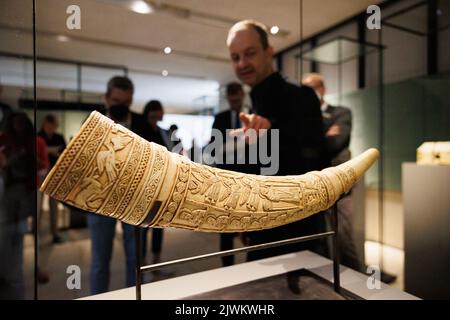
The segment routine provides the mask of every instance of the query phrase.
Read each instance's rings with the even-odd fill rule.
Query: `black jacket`
[[[256,114],[266,117],[271,121],[272,129],[279,129],[280,136],[279,145],[279,162],[280,166],[277,175],[294,175],[301,174],[314,170],[319,170],[329,165],[329,161],[326,154],[324,132],[319,100],[313,90],[305,86],[300,87],[285,81],[279,73],[274,73],[252,89],[250,93],[253,105],[253,110]],[[280,240],[322,232],[324,228],[324,222],[323,215],[318,214],[296,222],[283,226],[267,230],[247,233],[251,245]],[[248,253],[248,260],[254,260],[276,255],[308,249],[313,250],[319,250],[324,247],[324,243],[319,241],[311,241],[302,243]]]
[[[272,129],[279,129],[280,136],[279,143],[280,169],[277,175],[285,175],[302,174],[310,171],[323,169],[329,165],[329,161],[326,155],[325,141],[322,118],[320,108],[320,102],[312,89],[306,86],[299,87],[284,80],[279,73],[274,73],[252,89],[250,95],[255,113],[269,119],[272,125]]]

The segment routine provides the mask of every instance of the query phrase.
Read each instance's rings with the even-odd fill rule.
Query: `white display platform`
[[[279,256],[196,273],[142,285],[142,300],[176,300],[247,282],[285,273],[303,268],[331,282],[333,281],[332,261],[309,251],[302,251],[297,253],[287,254]],[[414,300],[419,298],[382,283],[380,289],[369,289],[367,285],[368,275],[362,274],[341,265],[340,271],[341,287],[364,299],[373,300],[381,299],[408,300]],[[83,298],[87,300],[135,300],[135,287],[123,289]]]

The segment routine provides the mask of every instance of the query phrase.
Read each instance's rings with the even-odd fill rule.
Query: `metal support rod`
[[[276,241],[268,243],[261,244],[240,248],[222,251],[191,257],[174,260],[151,265],[144,266],[140,268],[142,272],[148,272],[162,268],[168,266],[195,261],[203,260],[211,258],[227,256],[233,254],[253,251],[263,249],[271,248],[284,245],[318,239],[333,235],[334,234],[333,230],[328,232],[321,233],[308,236],[299,237],[283,240]]]
[[[438,60],[439,56],[438,52],[439,46],[439,36],[438,32],[439,26],[439,15],[437,14],[438,8],[438,4],[437,0],[429,0],[427,3],[427,75],[433,75],[438,73],[438,67],[439,65]]]
[[[300,38],[299,42],[302,43],[303,43],[303,0],[299,0],[299,14],[300,18],[299,23],[299,32]],[[303,61],[304,60],[300,59],[300,75],[298,79],[298,82],[301,82],[303,77]],[[304,46],[300,45],[300,52],[303,52],[303,47]]]
[[[383,21],[383,26],[388,27],[405,32],[411,34],[423,37],[428,35],[427,34],[427,33],[416,30],[399,25],[394,24],[389,22]]]
[[[378,240],[380,244],[379,257],[379,265],[381,270],[383,270],[384,259],[383,255],[384,235],[384,137],[384,106],[384,68],[383,64],[384,60],[383,54],[383,50],[378,48],[379,60],[378,66],[379,72],[378,78],[379,102],[379,147],[380,157],[378,161],[378,178],[379,182],[378,189]],[[383,44],[382,29],[378,30],[378,43],[381,48]]]
[[[141,259],[142,254],[141,249],[141,242],[142,240],[141,231],[139,227],[135,227],[135,242],[136,264],[135,272],[136,278],[136,300],[141,300],[141,286],[142,278]]]
[[[402,15],[415,9],[426,4],[428,0],[424,0],[424,1],[419,2],[412,5],[404,8],[382,18],[382,23],[386,22],[384,21],[390,19],[391,19],[397,16]]]
[[[35,219],[33,227],[34,239],[34,300],[38,300],[38,284],[39,262],[39,241],[38,230],[39,220],[37,204],[37,185],[36,176],[34,173],[33,178],[33,185],[35,186],[34,199],[35,208],[36,208],[34,217]],[[34,118],[33,121],[34,132],[36,132],[37,110],[37,70],[36,66],[37,62],[36,25],[36,1],[34,0],[32,2],[32,13],[33,35],[33,53],[32,57],[33,61],[33,115]],[[37,172],[37,146],[35,141],[34,146],[34,151],[33,172]]]
[[[82,101],[82,65],[79,63],[77,63],[77,97],[77,101],[81,103]]]
[[[145,272],[149,272],[169,266],[208,259],[221,257],[258,250],[271,248],[290,244],[308,241],[333,236],[333,262],[334,288],[335,292],[340,293],[341,289],[340,285],[339,262],[339,252],[337,236],[338,230],[338,217],[337,202],[333,206],[332,211],[334,220],[333,227],[334,230],[326,232],[305,236],[282,240],[240,248],[216,252],[185,258],[155,264],[151,265],[141,266],[141,243],[142,239],[141,237],[140,228],[136,228],[135,232],[136,260],[136,300],[141,300],[142,298],[141,294],[142,274]]]
[[[341,61],[342,57],[342,40],[339,39],[338,42],[338,105],[341,106],[342,104],[342,93],[343,95],[342,88],[342,66],[343,62]]]
[[[319,72],[319,66],[317,61],[313,59],[310,62],[310,72]],[[310,41],[311,50],[313,50],[317,45],[317,39],[316,37],[312,37]]]
[[[338,229],[338,209],[337,204],[336,202],[333,206],[332,210],[333,232],[334,230],[333,241],[333,277],[334,289],[336,293],[340,293],[340,273],[339,266],[340,262],[339,255]]]
[[[85,61],[66,59],[62,59],[50,57],[46,57],[41,55],[37,56],[37,60],[42,61],[54,63],[58,63],[75,65],[79,64],[86,68],[86,66],[107,69],[119,69],[123,70],[125,74],[128,70],[127,66],[122,65],[118,65],[101,63],[94,63]],[[4,51],[0,51],[0,56],[16,58],[23,59],[27,59],[34,60],[33,55],[21,54],[13,53]]]
[[[358,81],[358,89],[364,89],[366,85],[365,83],[366,77],[366,58],[365,54],[360,54],[358,57],[357,77]],[[357,26],[358,30],[358,36],[357,38],[359,43],[367,41],[366,40],[366,22],[365,18],[366,18],[365,14],[361,14],[360,19],[359,17]]]

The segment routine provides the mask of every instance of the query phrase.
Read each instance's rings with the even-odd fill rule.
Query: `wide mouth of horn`
[[[52,190],[47,190],[50,183],[54,178],[55,174],[61,166],[62,162],[64,162],[68,155],[72,152],[74,145],[78,143],[78,139],[80,135],[84,132],[87,126],[96,118],[100,119],[103,115],[97,111],[92,111],[83,123],[80,128],[77,132],[69,142],[66,147],[58,158],[56,163],[49,172],[40,187],[40,192],[48,193]],[[103,118],[107,119],[106,117]]]

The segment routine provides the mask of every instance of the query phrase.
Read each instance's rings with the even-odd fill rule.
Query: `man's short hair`
[[[228,84],[227,84],[226,88],[226,92],[227,96],[231,95],[235,95],[241,92],[243,92],[243,88],[241,84],[237,82],[232,82]]]
[[[267,29],[265,25],[257,21],[253,20],[244,20],[238,22],[231,27],[228,33],[227,42],[227,44],[229,44],[231,40],[231,36],[237,32],[237,31],[249,28],[252,28],[258,33],[263,50],[269,47],[269,45]]]
[[[126,91],[131,91],[132,95],[134,92],[134,86],[132,82],[128,77],[124,76],[114,76],[108,81],[106,95],[108,96],[112,90],[112,89],[116,88],[119,89]]]
[[[303,76],[303,80],[304,80],[310,77],[319,82],[322,87],[326,86],[325,85],[324,79],[322,75],[318,73],[308,73]]]

